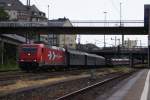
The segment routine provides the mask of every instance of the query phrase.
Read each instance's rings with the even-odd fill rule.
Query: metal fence
[[[11,22],[13,21],[9,22],[2,22],[4,21],[0,22],[0,27],[39,27],[40,25],[40,27],[44,26],[48,26],[48,22]]]
[[[83,26],[92,27],[105,27],[103,26],[111,27],[131,27],[140,26],[138,27],[144,26],[144,21],[142,20],[122,20],[120,23],[120,20],[106,20],[108,21],[100,20],[71,20],[71,24],[72,23],[74,27],[83,27],[81,26],[85,27]],[[16,22],[12,21],[3,21],[1,22],[0,23],[0,27],[37,27],[41,26],[39,27],[46,26],[50,26],[48,25],[48,21],[46,22],[30,22],[20,21]]]

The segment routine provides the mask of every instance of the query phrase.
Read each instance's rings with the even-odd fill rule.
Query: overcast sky
[[[143,20],[144,18],[144,4],[150,4],[150,0],[31,0],[31,4],[35,4],[39,9],[47,14],[48,12],[48,5],[50,6],[49,9],[50,9],[49,13],[50,19],[55,19],[65,17],[70,19],[71,20],[104,20],[104,11],[108,12],[107,15],[107,20],[119,20],[120,18],[120,1],[122,4],[122,20]],[[100,46],[102,46],[103,45],[102,40],[103,42],[103,37],[102,35],[100,36],[81,36],[81,42],[83,43],[87,43],[91,42],[94,43],[96,42],[94,41],[99,40],[99,42],[97,41],[96,43]],[[131,38],[130,39],[142,40],[142,45],[147,46],[147,36],[125,36],[125,39]],[[107,36],[106,35],[106,39],[107,45],[112,44],[114,44],[114,41],[110,39],[112,38],[111,37],[114,39],[115,36]],[[26,0],[19,0],[21,1],[25,4],[26,4]],[[121,39],[121,36],[118,36],[116,37]],[[140,44],[140,43],[141,42],[137,43]]]

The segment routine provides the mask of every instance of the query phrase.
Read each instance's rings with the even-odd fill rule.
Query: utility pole
[[[117,47],[117,40],[119,41],[119,45],[120,43],[120,39],[117,39],[117,37],[115,35],[115,39],[111,38],[111,40],[116,40],[115,41],[115,47]]]
[[[116,40],[117,40],[115,35],[115,48],[116,46]]]
[[[104,15],[104,27],[106,27],[107,23],[107,12],[105,10]],[[105,32],[104,35],[104,49],[106,47],[105,36]]]
[[[78,35],[78,42],[79,46],[80,44],[81,40],[80,42],[81,38],[81,35]]]
[[[120,25],[121,27],[121,23],[122,11],[122,6],[121,8],[122,4],[120,1]]]
[[[121,23],[122,17],[122,3],[120,1],[120,27],[122,27],[122,21]],[[124,35],[122,35],[122,47],[124,47]]]
[[[119,43],[118,42],[118,46],[120,46],[120,39],[117,39]]]
[[[49,19],[49,4],[48,6],[48,21]]]
[[[140,39],[140,48],[142,48],[142,44]]]
[[[50,35],[48,33],[48,42],[51,46],[53,43],[50,43]],[[48,6],[48,21],[49,19],[49,4]],[[53,35],[52,33],[52,42],[54,40]]]
[[[27,0],[27,7],[29,11],[30,4],[30,0]],[[26,39],[26,43],[28,43],[28,33],[26,33],[25,38]],[[31,17],[29,20],[31,21]],[[30,40],[29,39],[29,41],[30,41]]]

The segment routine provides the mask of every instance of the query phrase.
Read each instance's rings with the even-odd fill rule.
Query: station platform
[[[150,85],[149,87],[150,83],[150,71],[149,69],[146,69],[142,70],[134,74],[128,78],[124,80],[117,85],[111,90],[107,93],[106,93],[103,95],[97,98],[96,100],[150,100]]]

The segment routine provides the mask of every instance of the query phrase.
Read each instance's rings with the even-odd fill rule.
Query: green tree
[[[2,8],[0,8],[0,21],[5,21],[9,19],[9,16],[7,12],[4,12],[6,11]]]

